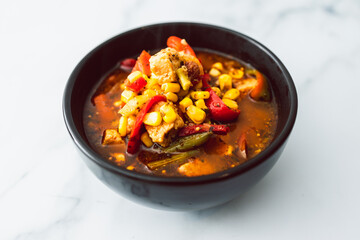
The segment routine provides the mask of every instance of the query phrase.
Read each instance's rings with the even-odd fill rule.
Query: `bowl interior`
[[[249,63],[262,72],[268,77],[277,101],[279,116],[278,121],[278,125],[273,143],[263,152],[259,154],[256,158],[260,158],[264,155],[268,154],[283,143],[289,135],[295,120],[297,108],[297,98],[295,88],[290,76],[286,69],[277,57],[261,44],[250,38],[242,34],[233,31],[218,27],[209,25],[189,23],[169,23],[148,26],[136,29],[119,35],[103,43],[88,54],[77,66],[70,77],[64,96],[64,112],[69,111],[72,117],[72,123],[67,123],[68,127],[74,125],[78,133],[84,142],[88,143],[83,126],[83,108],[87,96],[95,84],[98,84],[100,79],[122,59],[137,56],[143,49],[148,50],[154,50],[166,47],[166,41],[169,36],[174,35],[184,38],[190,43],[193,48],[210,49],[242,60]]]

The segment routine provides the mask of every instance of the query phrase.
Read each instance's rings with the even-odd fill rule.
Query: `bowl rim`
[[[121,33],[107,40],[100,44],[92,50],[80,61],[72,72],[65,86],[62,103],[63,116],[66,127],[72,139],[77,147],[85,156],[98,165],[110,171],[133,179],[137,179],[150,182],[155,182],[163,184],[201,184],[209,182],[219,181],[239,175],[263,163],[273,154],[280,149],[286,141],[294,126],[297,113],[298,101],[295,85],[290,74],[284,65],[277,56],[261,43],[242,33],[227,28],[209,24],[193,22],[166,22],[142,26]],[[245,39],[266,53],[278,66],[285,77],[286,83],[289,88],[290,112],[282,130],[276,138],[272,141],[268,147],[253,158],[233,168],[207,175],[192,177],[169,177],[149,175],[125,169],[114,165],[102,158],[96,151],[91,148],[81,136],[74,122],[71,110],[71,99],[72,91],[79,73],[82,67],[92,55],[101,49],[105,45],[119,37],[124,36],[133,32],[146,30],[146,29],[162,27],[172,25],[187,25],[204,27],[218,30],[238,36]]]

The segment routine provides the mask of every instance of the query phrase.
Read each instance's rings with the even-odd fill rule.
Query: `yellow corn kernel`
[[[135,167],[131,165],[127,167],[126,168],[126,169],[131,171],[135,169]]]
[[[178,101],[178,97],[175,93],[169,92],[165,94],[166,97],[169,101],[176,102]]]
[[[159,126],[161,124],[162,120],[162,118],[160,112],[152,112],[145,114],[144,119],[144,124],[152,126]]]
[[[229,75],[227,74],[223,74],[219,76],[219,81],[220,89],[222,90],[226,90],[232,88],[232,77]]]
[[[141,141],[143,142],[145,146],[149,148],[150,147],[153,145],[153,141],[152,140],[149,136],[148,132],[146,130],[141,136]]]
[[[120,89],[123,90],[125,90],[126,86],[126,84],[124,83],[120,85]]]
[[[196,100],[203,99],[208,99],[210,97],[210,93],[207,91],[195,91],[191,93],[191,98]]]
[[[205,103],[204,99],[200,99],[195,102],[195,106],[196,106],[202,109],[207,109],[207,107]]]
[[[217,87],[211,87],[213,91],[214,91],[217,96],[221,97],[222,94],[220,89]]]
[[[238,109],[238,105],[236,101],[229,99],[224,98],[222,99],[226,106],[227,105],[229,108],[234,109]]]
[[[148,96],[150,98],[156,95],[157,95],[156,91],[155,91],[151,89],[148,89],[144,91],[143,94],[144,95]]]
[[[128,118],[124,116],[121,116],[119,122],[118,131],[121,137],[122,135],[122,137],[126,136],[127,132],[127,126]]]
[[[185,90],[181,89],[177,94],[179,97],[183,97],[187,95],[189,91],[190,90]]]
[[[136,114],[137,112],[149,99],[150,98],[145,95],[139,95],[129,100],[119,111],[120,114],[127,117],[133,114]]]
[[[210,68],[212,69],[209,71],[210,76],[215,77],[217,77],[221,75],[221,73],[218,69],[214,68]]]
[[[203,86],[203,85],[202,81],[199,81],[194,87],[194,89],[199,90],[201,90]]]
[[[213,68],[215,68],[221,71],[223,71],[224,70],[223,65],[221,62],[217,62],[213,64],[212,67]]]
[[[137,94],[134,92],[130,90],[124,90],[121,95],[121,101],[125,102],[126,103],[131,99],[135,97]]]
[[[160,112],[164,115],[163,120],[167,123],[171,123],[175,121],[177,116],[177,115],[173,107],[168,104],[165,104],[160,107]]]
[[[145,74],[142,74],[142,77],[147,81],[145,82],[149,82],[150,81],[149,77]]]
[[[241,79],[244,75],[244,70],[243,68],[239,69],[232,68],[229,72],[229,75],[233,78],[237,79]]]
[[[191,106],[187,107],[186,112],[188,116],[195,124],[199,124],[203,122],[204,121],[206,117],[206,113],[201,109],[200,108],[193,105],[189,105]]]
[[[224,98],[234,100],[238,98],[240,94],[240,91],[237,89],[233,88],[231,89],[226,92],[225,93],[223,97]]]
[[[127,79],[132,83],[133,82],[139,78],[143,76],[143,75],[140,71],[136,71],[128,75]]]
[[[183,67],[176,69],[176,72],[179,78],[179,81],[183,90],[189,90],[189,89],[192,85],[191,80],[190,82],[187,72],[187,70]]]
[[[122,105],[123,103],[124,102],[120,100],[115,102],[112,104],[116,107],[118,107]]]
[[[191,106],[189,105],[193,105],[193,104],[192,100],[188,97],[186,97],[181,101],[179,103],[179,107],[182,112],[185,112],[187,107]]]
[[[165,92],[174,92],[176,93],[180,91],[180,85],[177,83],[165,83],[161,85],[161,90],[163,90]]]
[[[146,88],[152,88],[153,86],[158,84],[158,80],[156,78],[152,78],[152,76],[147,82]]]

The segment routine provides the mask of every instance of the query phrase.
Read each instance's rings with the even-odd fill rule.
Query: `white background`
[[[360,159],[359,155],[360,113],[360,2],[356,0],[332,1],[303,0],[299,1],[262,0],[250,1],[95,1],[11,1],[1,0],[0,5],[0,159],[0,239],[207,239],[360,239]],[[287,67],[294,79],[299,94],[299,108],[297,121],[284,153],[270,173],[257,185],[246,194],[225,205],[197,212],[169,212],[150,209],[133,203],[117,195],[97,180],[80,159],[63,123],[61,106],[63,90],[70,73],[83,56],[100,43],[119,33],[139,26],[168,21],[190,21],[208,23],[230,28],[248,35],[261,42],[275,53]]]

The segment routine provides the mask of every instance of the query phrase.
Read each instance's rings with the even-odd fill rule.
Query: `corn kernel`
[[[164,114],[163,120],[167,123],[171,123],[175,121],[177,117],[177,115],[173,107],[167,104],[163,104],[165,105],[161,106],[160,111],[163,115]]]
[[[147,83],[146,87],[150,89],[151,88],[155,85],[158,85],[158,80],[156,78],[152,78],[152,76],[147,82]]]
[[[184,112],[187,110],[185,109],[191,105],[193,105],[193,103],[191,99],[187,97],[185,97],[181,102],[180,100],[179,106],[181,111]]]
[[[139,78],[143,76],[143,75],[140,71],[136,71],[128,75],[127,79],[131,82],[129,83],[132,83]]]
[[[244,75],[244,71],[242,67],[241,69],[236,69],[234,68],[229,71],[229,75],[233,78],[237,79],[241,79]]]
[[[125,90],[126,86],[126,84],[124,83],[120,85],[120,89],[123,90]]]
[[[141,141],[143,142],[145,146],[149,148],[150,147],[153,145],[153,141],[152,140],[149,136],[148,132],[146,130],[141,136]]]
[[[191,81],[190,81],[188,76],[187,71],[184,67],[181,67],[176,70],[177,75],[179,79],[179,81],[183,90],[188,90],[192,85]]]
[[[208,99],[210,97],[210,93],[207,91],[195,91],[191,93],[191,98],[196,100],[203,99]]]
[[[143,95],[145,95],[149,97],[150,98],[156,95],[157,95],[156,91],[155,91],[151,89],[148,89],[144,91]]]
[[[115,162],[121,164],[119,163],[124,163],[126,159],[124,154],[122,153],[112,153],[114,154],[110,154],[115,158]]]
[[[226,156],[231,156],[233,152],[234,148],[232,145],[228,145],[227,148],[226,152],[225,153]]]
[[[215,77],[217,77],[221,75],[221,73],[218,69],[214,68],[210,68],[212,69],[209,71],[210,76]]]
[[[165,94],[166,97],[169,101],[176,102],[178,101],[178,97],[175,93],[169,92]]]
[[[221,62],[217,62],[213,64],[212,67],[213,68],[215,68],[221,71],[223,71],[224,70],[223,65]]]
[[[120,100],[115,102],[112,104],[116,107],[119,107],[123,105],[124,103],[124,102]]]
[[[196,106],[202,109],[207,109],[207,107],[205,103],[204,99],[200,99],[195,102],[195,106]]]
[[[227,105],[229,108],[234,109],[238,109],[238,105],[236,101],[229,99],[222,99],[226,106]]]
[[[135,167],[131,165],[127,167],[126,168],[126,169],[131,171],[135,169]]]
[[[161,124],[162,120],[162,118],[160,112],[152,112],[145,114],[144,119],[144,124],[152,126],[159,126]]]
[[[150,81],[149,77],[145,74],[142,74],[142,77],[147,81],[145,82],[149,82]]]
[[[122,137],[126,136],[127,132],[127,126],[128,118],[124,116],[121,116],[120,120],[119,121],[118,131],[121,137],[122,135]]]
[[[223,74],[219,76],[219,81],[220,89],[222,90],[226,90],[232,88],[232,77],[229,75],[227,74]]]
[[[201,109],[193,105],[190,105],[186,110],[186,112],[189,117],[195,124],[199,124],[203,122],[204,121],[206,117],[206,113]]]
[[[165,83],[161,85],[161,90],[163,90],[165,92],[174,92],[176,93],[180,91],[180,85],[177,83]]]
[[[124,90],[121,95],[121,101],[125,102],[126,103],[131,99],[135,97],[137,94],[134,92],[130,90]]]
[[[213,91],[214,91],[217,96],[221,97],[222,94],[220,89],[217,87],[211,87]]]
[[[233,100],[237,99],[240,95],[240,93],[238,89],[233,88],[231,89],[226,92],[225,93],[223,97],[224,98]]]

